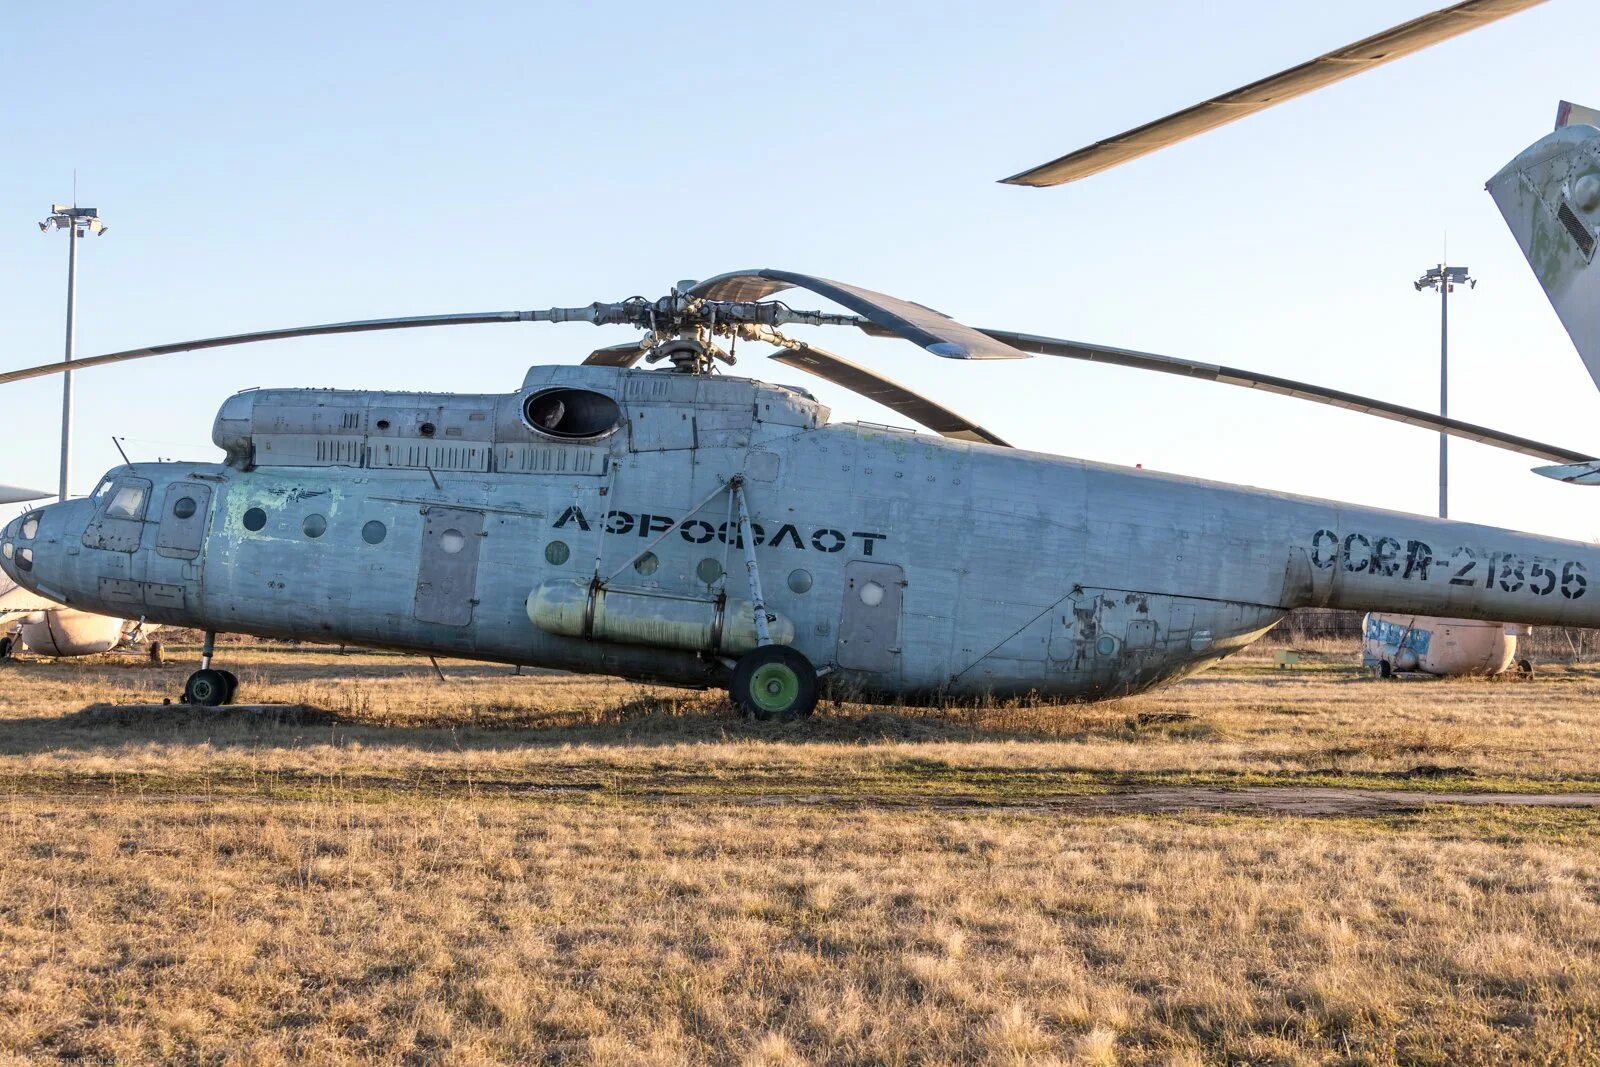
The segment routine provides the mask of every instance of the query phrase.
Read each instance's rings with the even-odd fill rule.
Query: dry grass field
[[[1256,652],[1167,691],[1100,705],[932,710],[827,706],[799,725],[743,723],[718,696],[446,661],[442,683],[425,660],[320,650],[227,648],[250,698],[295,706],[289,715],[114,707],[174,695],[191,666],[183,649],[163,668],[131,658],[0,663],[0,1063],[617,1063],[816,1064],[1600,1063],[1600,808],[1566,804],[1600,792],[1600,670],[1549,666],[1533,682],[1372,682],[1331,647],[1289,671]]]

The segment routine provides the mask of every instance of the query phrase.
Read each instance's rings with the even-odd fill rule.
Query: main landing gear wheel
[[[818,700],[818,681],[816,671],[803,654],[788,646],[768,645],[756,649],[745,655],[736,665],[730,686],[730,698],[742,712],[754,719],[786,721],[810,716]]]
[[[183,698],[185,704],[206,707],[218,707],[230,703],[238,681],[228,672],[206,668],[194,672],[186,682]]]
[[[8,659],[14,650],[15,644],[15,639],[9,636],[0,637],[0,660]]]

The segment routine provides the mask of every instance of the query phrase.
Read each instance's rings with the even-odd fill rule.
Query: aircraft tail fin
[[[1489,180],[1487,187],[1595,382],[1600,388],[1600,266],[1594,263],[1600,239],[1600,111],[1563,102],[1558,110],[1557,129],[1527,148]]]

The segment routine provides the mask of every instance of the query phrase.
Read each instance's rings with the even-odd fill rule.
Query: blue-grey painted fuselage
[[[281,390],[242,392],[223,405],[214,434],[227,462],[138,464],[113,470],[91,498],[41,508],[26,540],[17,521],[0,533],[0,567],[28,588],[77,608],[208,630],[347,643],[706,686],[722,684],[751,595],[728,483],[742,476],[762,592],[780,632],[840,690],[915,701],[1017,695],[1076,700],[1126,694],[1194,672],[1252,641],[1292,607],[1315,605],[1551,624],[1600,625],[1600,594],[1589,588],[1600,554],[1590,545],[857,424],[828,424],[828,411],[802,391],[739,379],[586,366],[534,368],[516,394],[473,395]]]

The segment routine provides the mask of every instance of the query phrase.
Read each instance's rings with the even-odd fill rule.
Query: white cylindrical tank
[[[122,640],[124,620],[65,608],[57,608],[28,615],[21,623],[20,634],[24,646],[33,653],[46,656],[81,656],[107,652],[116,648]]]
[[[527,610],[530,620],[544,632],[594,640],[733,655],[749,651],[758,645],[751,601],[729,598],[692,597],[646,591],[598,588],[580,579],[555,579],[540,584],[528,595]],[[788,645],[795,639],[792,621],[769,609],[768,633],[775,644]]]

